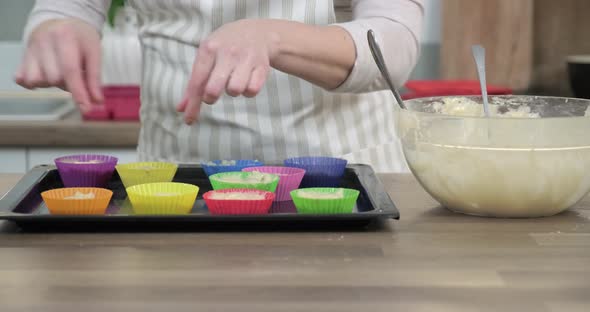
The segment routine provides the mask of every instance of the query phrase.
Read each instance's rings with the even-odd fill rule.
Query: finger
[[[84,56],[83,63],[84,61],[85,77],[86,83],[93,104],[102,104],[103,100],[103,96],[102,92],[101,83],[100,71],[101,65],[101,51],[97,44],[93,44],[90,42],[83,47],[84,51],[83,56]]]
[[[59,68],[59,64],[58,59],[56,53],[58,52],[54,48],[50,41],[44,40],[39,44],[40,49],[41,69],[46,79],[48,84],[52,86],[59,86],[62,82],[63,77]]]
[[[251,75],[250,80],[246,89],[243,96],[250,97],[255,97],[259,93],[263,86],[266,81],[269,70],[269,66],[260,66],[255,68]]]
[[[72,95],[74,99],[80,106],[83,111],[88,111],[91,109],[91,105],[89,96],[82,71],[82,63],[81,50],[73,40],[62,44],[58,45],[60,59],[59,60],[65,83],[68,90]]]
[[[204,90],[205,85],[215,64],[215,51],[209,44],[205,43],[198,51],[193,66],[191,76],[187,88],[187,95],[189,99],[194,96],[202,97]]]
[[[39,87],[43,87],[45,84],[43,83],[44,79],[43,74],[40,67],[38,59],[32,51],[31,53],[25,62],[26,62],[24,70],[23,83],[22,85],[26,88],[30,89],[34,89]]]
[[[201,97],[191,97],[188,101],[185,111],[185,114],[184,119],[186,124],[191,125],[194,121],[198,120],[200,113],[202,101]]]
[[[14,82],[18,83],[17,84],[22,86],[24,77],[23,70],[23,69],[19,67],[15,73],[13,77]]]
[[[231,75],[236,65],[237,61],[236,57],[228,53],[224,53],[217,58],[213,69],[206,84],[204,92],[203,101],[209,104],[214,104],[219,98],[227,85]]]
[[[215,47],[209,43],[204,43],[198,52],[195,60],[185,96],[188,100],[188,103],[185,108],[185,123],[190,124],[197,119],[200,110],[202,97],[204,92],[205,85],[215,64]]]
[[[250,62],[245,62],[239,64],[232,73],[228,83],[226,87],[227,94],[231,96],[236,97],[242,95],[245,91],[248,86],[253,68]]]
[[[188,98],[186,94],[185,95],[183,98],[176,107],[176,111],[179,112],[184,112],[188,104]]]
[[[31,61],[29,61],[31,52],[30,49],[27,49],[23,58],[14,76],[14,79],[16,83],[26,88],[25,80],[27,68],[27,64]]]

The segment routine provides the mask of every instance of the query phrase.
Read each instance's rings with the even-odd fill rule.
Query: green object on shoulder
[[[114,21],[117,13],[119,9],[125,6],[125,0],[112,0],[111,5],[108,12],[108,22],[111,27],[114,27]]]

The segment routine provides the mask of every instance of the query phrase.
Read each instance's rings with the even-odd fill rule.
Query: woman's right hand
[[[102,105],[102,95],[100,79],[101,53],[100,35],[93,27],[86,23],[76,19],[60,19],[45,22],[36,27],[29,38],[27,48],[22,62],[15,75],[15,81],[20,85],[28,89],[47,87],[58,87],[70,92],[82,111],[89,111],[93,105]]]

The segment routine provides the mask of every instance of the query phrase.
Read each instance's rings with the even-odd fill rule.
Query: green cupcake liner
[[[292,191],[291,196],[298,212],[304,214],[339,214],[352,213],[354,209],[356,202],[360,192],[358,190],[342,188],[305,188]],[[343,197],[338,199],[305,198],[300,196],[299,192],[304,191],[308,191],[322,193],[334,193],[340,190],[343,192]]]
[[[266,174],[273,177],[272,181],[259,183],[245,182],[241,183],[237,182],[229,182],[221,180],[225,177],[238,176],[244,179],[253,174],[252,172],[223,172],[225,173],[212,174],[209,178],[214,190],[233,189],[254,189],[272,192],[275,193],[279,180],[279,176],[272,174]]]

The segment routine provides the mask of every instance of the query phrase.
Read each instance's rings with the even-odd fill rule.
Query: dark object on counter
[[[567,57],[568,69],[570,84],[573,92],[576,97],[590,99],[590,55],[578,55],[574,56]]]
[[[353,213],[348,214],[316,215],[297,214],[286,208],[287,202],[274,202],[268,215],[245,215],[231,216],[210,214],[201,195],[213,189],[203,169],[196,165],[180,165],[173,181],[193,184],[199,186],[201,190],[191,213],[187,215],[167,215],[163,216],[147,215],[134,215],[124,187],[119,176],[115,173],[106,187],[114,192],[106,215],[94,216],[50,215],[40,195],[44,191],[64,187],[55,166],[37,166],[26,174],[19,182],[0,202],[0,219],[10,220],[15,222],[26,230],[59,230],[72,231],[116,230],[153,229],[160,230],[181,228],[185,230],[199,231],[205,228],[215,231],[222,231],[231,227],[239,226],[243,229],[250,230],[283,229],[287,228],[296,230],[307,229],[326,229],[335,227],[363,227],[375,221],[399,217],[399,212],[370,166],[366,165],[351,165],[347,167],[341,182],[341,186],[361,191]]]
[[[408,90],[403,96],[404,99],[408,99],[426,97],[464,95],[481,95],[481,88],[479,82],[476,80],[411,80],[413,81],[408,81],[404,87]],[[509,95],[513,92],[510,88],[488,84],[487,85],[488,95]]]
[[[104,106],[100,108],[96,108],[89,112],[82,115],[85,120],[114,120],[135,121],[139,121],[140,99],[140,87],[133,85],[115,85],[111,86],[103,86]]]

